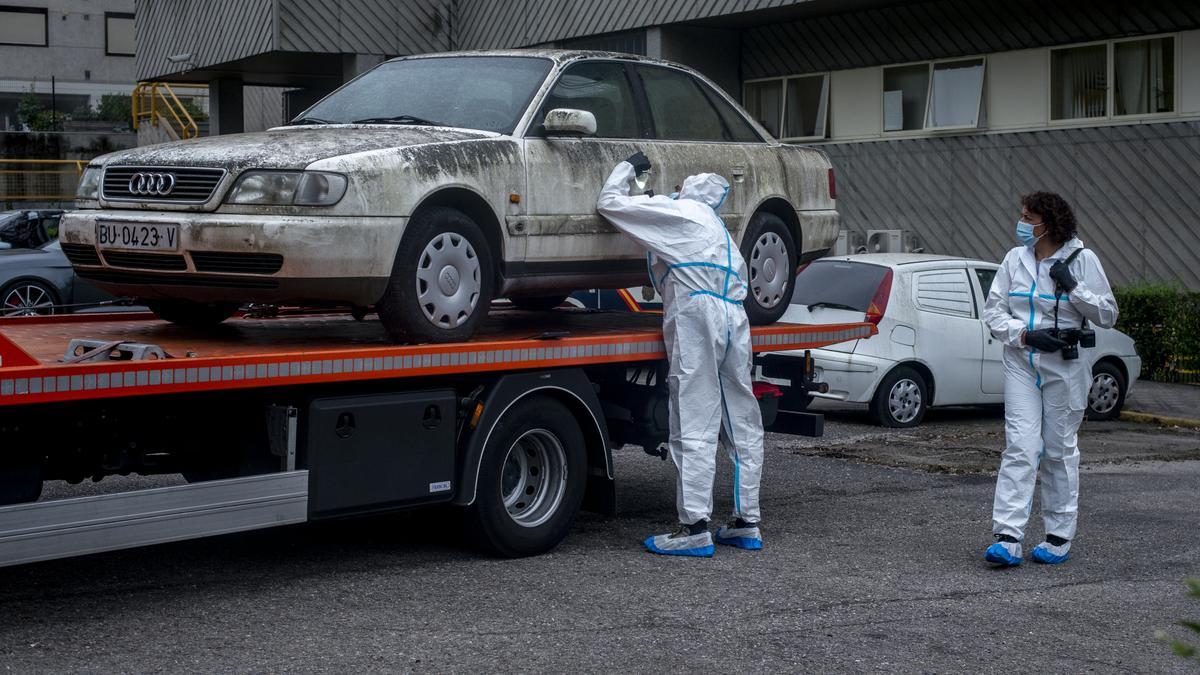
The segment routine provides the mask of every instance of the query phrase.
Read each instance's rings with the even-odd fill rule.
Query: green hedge
[[[1162,284],[1145,284],[1115,289],[1119,310],[1119,317],[1116,327],[1131,336],[1142,359],[1142,377],[1160,381],[1195,383],[1200,384],[1200,293],[1185,290],[1177,286]]]

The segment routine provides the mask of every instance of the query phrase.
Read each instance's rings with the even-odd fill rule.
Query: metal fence
[[[52,202],[73,200],[81,175],[89,160],[29,159],[0,159],[0,205],[15,202]]]

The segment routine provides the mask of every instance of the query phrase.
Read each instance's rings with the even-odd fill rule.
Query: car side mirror
[[[565,108],[556,108],[547,113],[543,125],[546,135],[592,136],[596,133],[597,127],[595,116],[589,111]]]

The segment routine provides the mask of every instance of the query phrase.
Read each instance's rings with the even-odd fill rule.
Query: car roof
[[[870,254],[861,254],[823,257],[821,261],[840,260],[865,263],[889,267],[939,262],[949,262],[997,264],[993,262],[948,255],[919,253],[872,253]]]
[[[390,60],[395,61],[413,59],[472,56],[534,57],[550,59],[557,65],[561,65],[575,60],[587,58],[602,58],[641,62],[674,67],[689,70],[686,66],[677,63],[634,54],[596,50],[581,50],[531,48],[527,49],[505,49],[437,52],[398,57]]]

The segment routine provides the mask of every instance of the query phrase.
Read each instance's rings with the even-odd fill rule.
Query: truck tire
[[[797,248],[791,233],[784,222],[776,215],[766,212],[758,212],[751,219],[741,242],[741,251],[747,266],[747,296],[743,304],[751,325],[764,325],[776,322],[783,314],[789,305],[794,289],[794,275],[799,259]]]
[[[901,366],[896,368],[882,379],[870,403],[870,414],[881,426],[893,428],[911,428],[920,424],[929,405],[928,384],[923,376],[914,369],[906,366]]]
[[[210,304],[179,300],[155,300],[145,302],[150,310],[161,319],[183,327],[201,329],[216,326],[232,316],[237,311],[238,305],[225,303],[217,304]]]
[[[532,395],[514,404],[492,428],[482,455],[475,502],[467,510],[467,526],[483,549],[499,556],[518,557],[540,554],[553,548],[567,535],[582,504],[586,481],[586,450],[584,437],[573,414],[560,402],[548,396]]]
[[[471,337],[487,314],[494,292],[494,263],[486,239],[477,224],[460,211],[446,207],[429,207],[421,210],[410,219],[398,250],[385,294],[377,306],[379,318],[393,341],[405,343],[437,343],[461,341]]]
[[[1117,366],[1107,361],[1100,361],[1093,366],[1092,373],[1092,381],[1090,386],[1086,414],[1088,420],[1110,420],[1116,418],[1120,415],[1125,399],[1127,386],[1125,377]]]
[[[558,295],[513,297],[509,300],[515,308],[528,311],[546,311],[554,309],[562,305],[566,300],[569,294],[556,294]]]

